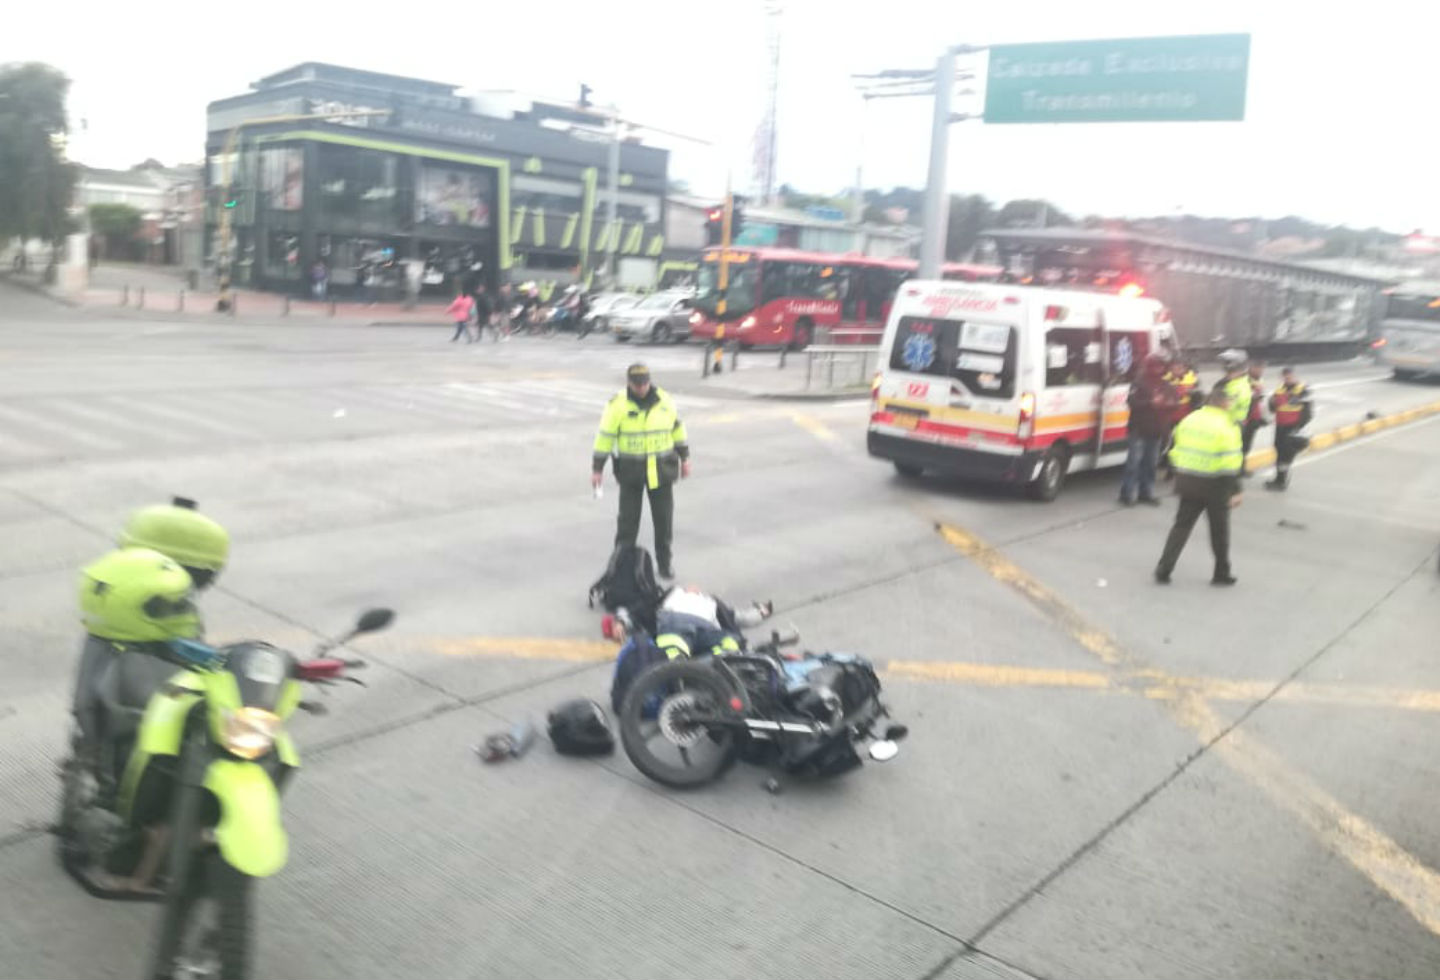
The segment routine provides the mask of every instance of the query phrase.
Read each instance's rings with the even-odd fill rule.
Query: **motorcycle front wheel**
[[[676,789],[696,788],[716,780],[734,764],[737,754],[738,733],[734,727],[688,723],[686,713],[716,715],[726,712],[736,694],[729,682],[706,663],[683,660],[653,666],[633,682],[620,710],[621,740],[629,760],[648,778]]]
[[[157,980],[208,978],[212,980],[246,980],[250,977],[251,891],[253,879],[228,864],[215,848],[194,855],[184,885],[176,884],[170,900],[177,903],[173,947],[164,958],[156,975]]]

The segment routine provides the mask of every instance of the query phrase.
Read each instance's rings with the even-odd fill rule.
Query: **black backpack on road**
[[[649,633],[654,633],[656,614],[664,594],[658,582],[652,556],[644,547],[631,544],[616,545],[602,576],[589,589],[589,603],[592,608],[598,603],[611,613],[621,608],[626,609],[637,626]]]

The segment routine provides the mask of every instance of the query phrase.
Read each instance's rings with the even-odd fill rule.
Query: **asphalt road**
[[[234,560],[205,606],[214,637],[260,636],[300,648],[373,603],[397,608],[397,627],[355,647],[372,662],[367,687],[335,691],[329,715],[293,723],[305,762],[286,798],[291,865],[258,890],[261,977],[1408,977],[1440,974],[1440,837],[1430,813],[1440,775],[1430,753],[1440,731],[1436,549],[1440,539],[1440,424],[1419,421],[1302,461],[1288,495],[1251,492],[1236,515],[1235,590],[1212,590],[1202,532],[1164,590],[1149,581],[1171,510],[1117,508],[1113,473],[1079,477],[1052,506],[978,486],[901,479],[863,453],[864,403],[777,403],[697,378],[694,349],[646,350],[658,382],[675,390],[693,435],[696,475],[678,490],[680,576],[738,601],[768,597],[813,647],[862,651],[883,665],[889,701],[914,732],[897,761],[772,797],[749,767],[702,791],[679,795],[647,783],[622,755],[594,762],[563,759],[542,744],[517,763],[483,767],[470,750],[485,734],[577,694],[605,698],[610,671],[584,591],[607,557],[615,500],[592,500],[586,478],[594,420],[633,352],[614,343],[529,340],[465,348],[438,328],[265,327],[101,319],[0,288],[0,616],[7,638],[0,702],[0,977],[135,977],[156,920],[154,907],[99,903],[60,874],[40,825],[51,819],[77,633],[71,590],[76,566],[100,553],[129,509],[184,492],[233,530]],[[1313,367],[1324,426],[1437,400],[1440,388],[1389,383],[1371,366]]]

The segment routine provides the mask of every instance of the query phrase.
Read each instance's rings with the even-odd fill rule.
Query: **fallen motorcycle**
[[[677,659],[651,667],[634,681],[618,713],[622,745],[634,765],[650,779],[673,788],[696,788],[720,778],[738,759],[775,767],[790,775],[828,779],[861,766],[857,743],[868,743],[869,757],[880,762],[893,758],[908,729],[892,723],[877,735],[877,728],[890,713],[880,699],[881,685],[870,662],[854,655],[832,653],[783,656],[780,648],[797,644],[800,637],[776,634],[747,653]]]
[[[213,647],[192,639],[175,639],[163,645],[163,661],[178,670],[149,694],[136,728],[135,685],[119,675],[128,667],[152,670],[156,656],[131,652],[116,656],[102,709],[101,743],[124,751],[96,751],[77,735],[71,755],[61,765],[62,801],[57,830],[62,865],[88,891],[102,898],[163,901],[163,912],[148,977],[213,977],[241,980],[250,974],[253,884],[285,867],[289,847],[280,812],[280,793],[300,761],[284,723],[297,710],[323,714],[323,705],[302,700],[301,682],[330,685],[364,662],[324,655],[359,635],[385,629],[395,617],[389,609],[371,609],[344,636],[322,643],[308,661],[260,640]]]

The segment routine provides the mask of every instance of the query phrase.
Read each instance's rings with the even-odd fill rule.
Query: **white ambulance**
[[[993,284],[911,281],[901,285],[884,333],[867,439],[869,455],[891,461],[902,475],[913,477],[926,471],[1023,484],[1036,499],[1053,500],[1069,473],[1123,464],[1126,453],[1129,382],[1147,355],[1162,348],[1174,351],[1176,343],[1167,308],[1154,299],[1094,292]]]

